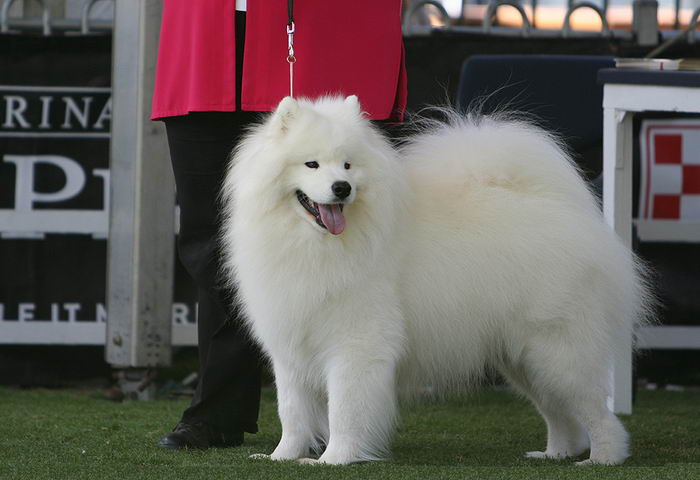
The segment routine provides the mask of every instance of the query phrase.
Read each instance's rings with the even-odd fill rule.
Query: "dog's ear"
[[[357,96],[355,95],[350,95],[350,96],[345,97],[344,104],[352,109],[354,113],[360,114],[362,113],[360,104]]]
[[[275,127],[275,130],[281,134],[285,134],[288,130],[291,123],[297,115],[299,108],[299,103],[292,97],[288,96],[283,98],[277,107],[272,117],[272,122]]]

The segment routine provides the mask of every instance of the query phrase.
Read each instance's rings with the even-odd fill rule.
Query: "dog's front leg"
[[[318,398],[293,372],[273,361],[278,402],[278,412],[282,427],[282,436],[280,441],[270,458],[274,460],[283,460],[296,459],[308,456],[311,449],[323,434],[320,430],[325,422],[325,410]]]
[[[329,413],[330,440],[326,450],[319,459],[319,463],[340,464],[382,459],[388,452],[388,445],[394,430],[396,419],[395,366],[393,360],[379,359],[358,356],[356,352],[345,358],[337,359],[328,375]]]

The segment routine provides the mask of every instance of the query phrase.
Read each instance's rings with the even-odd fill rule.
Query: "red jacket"
[[[402,120],[406,102],[406,80],[400,16],[402,0],[294,0],[294,16],[296,32],[294,44],[297,61],[294,67],[294,96],[314,98],[326,94],[358,95],[364,111],[373,119]],[[165,0],[164,5],[152,113],[153,119],[186,114],[195,111],[234,111],[236,107],[235,78],[235,0]],[[270,111],[289,93],[289,67],[287,61],[287,0],[248,0],[241,106],[244,111]]]

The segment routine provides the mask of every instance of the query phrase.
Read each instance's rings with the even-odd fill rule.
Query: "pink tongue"
[[[331,234],[336,235],[341,234],[345,227],[345,220],[339,204],[318,204],[319,212],[323,223]]]

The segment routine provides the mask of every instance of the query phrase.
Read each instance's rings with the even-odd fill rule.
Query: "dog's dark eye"
[[[344,168],[347,170],[349,170],[351,167],[350,163],[346,162],[344,165]]]
[[[306,162],[305,165],[306,166],[309,168],[313,168],[314,169],[319,168],[319,166],[318,162],[314,161],[309,161],[311,162]]]

